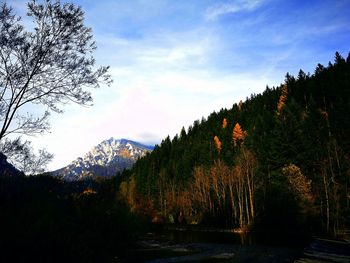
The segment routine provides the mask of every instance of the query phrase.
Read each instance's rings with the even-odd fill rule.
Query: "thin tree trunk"
[[[237,222],[237,211],[235,203],[233,190],[233,186],[230,182],[229,189],[231,202],[232,212],[232,222],[235,223]]]
[[[238,204],[239,210],[239,223],[240,227],[243,227],[243,206],[242,202],[243,200],[241,183],[239,182],[236,187],[237,189]]]
[[[246,222],[249,226],[250,224],[250,212],[248,198],[247,189],[245,189],[244,192],[245,201],[246,213],[247,222]]]
[[[253,188],[253,180],[250,180],[250,177],[248,173],[247,175],[247,180],[249,196],[250,207],[250,211],[252,219],[253,222],[254,220],[254,205]]]
[[[329,233],[330,217],[330,211],[329,202],[328,189],[328,185],[326,177],[326,172],[323,168],[323,180],[325,193],[326,203],[326,229],[327,233]]]

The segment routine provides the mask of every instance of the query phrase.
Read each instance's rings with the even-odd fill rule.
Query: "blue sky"
[[[91,27],[98,47],[95,56],[98,65],[111,65],[110,72],[114,80],[112,86],[93,91],[94,106],[89,108],[72,105],[67,106],[63,115],[51,115],[52,132],[40,137],[30,138],[36,148],[45,147],[56,156],[49,168],[54,169],[62,167],[77,157],[82,155],[99,142],[110,137],[133,139],[145,143],[158,143],[169,134],[173,136],[181,130],[182,126],[188,127],[193,121],[225,107],[230,108],[232,104],[264,90],[266,85],[275,86],[283,82],[286,72],[296,75],[301,67],[306,72],[313,72],[317,63],[326,64],[333,59],[336,50],[346,57],[350,49],[350,1],[346,0],[291,1],[273,0],[192,1],[130,0],[69,0],[83,8],[86,15],[86,24]],[[18,14],[24,14],[24,0],[10,0],[8,4],[13,4]]]

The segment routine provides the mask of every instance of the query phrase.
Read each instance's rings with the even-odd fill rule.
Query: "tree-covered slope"
[[[325,67],[319,64],[313,74],[305,74],[301,69],[297,77],[286,75],[285,83],[278,87],[268,88],[261,94],[253,95],[245,101],[233,105],[231,109],[225,109],[212,113],[208,118],[197,121],[185,131],[184,127],[173,139],[168,137],[149,154],[136,162],[126,181],[121,184],[120,191],[132,210],[150,214],[153,220],[177,221],[191,223],[212,223],[241,228],[264,225],[278,227],[312,227],[311,231],[322,230],[330,233],[349,226],[349,197],[348,186],[350,179],[349,165],[350,147],[350,55],[345,59],[336,53],[334,62]]]

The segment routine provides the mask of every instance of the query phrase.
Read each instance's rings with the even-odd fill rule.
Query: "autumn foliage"
[[[350,227],[350,186],[349,168],[350,164],[350,124],[349,111],[350,56],[345,60],[337,54],[335,63],[325,67],[319,65],[313,75],[300,72],[297,78],[287,74],[285,84],[278,87],[268,88],[261,94],[253,95],[244,102],[237,103],[230,109],[222,109],[201,120],[196,121],[188,128],[188,132],[182,131],[172,139],[168,137],[150,154],[138,160],[130,173],[136,182],[135,190],[129,184],[130,190],[121,189],[131,206],[138,210],[158,211],[165,222],[178,222],[212,224],[242,229],[252,226],[257,229],[266,228],[303,231],[309,229],[335,235],[342,229]],[[149,200],[141,206],[141,200]]]
[[[236,125],[234,127],[232,135],[233,142],[235,146],[236,146],[238,142],[241,143],[245,142],[244,141],[245,136],[245,132],[242,129],[239,123],[236,123]]]
[[[290,164],[282,168],[282,173],[286,176],[290,186],[294,193],[296,193],[296,197],[300,199],[302,201],[310,202],[310,204],[313,200],[313,197],[311,189],[311,183],[312,181],[307,179],[305,175],[303,175],[300,168],[294,164]]]
[[[221,152],[222,147],[222,143],[218,137],[216,136],[215,135],[214,140],[215,146],[219,153]]]
[[[287,85],[283,85],[281,89],[281,94],[279,98],[279,100],[277,106],[277,113],[280,114],[280,113],[285,106],[286,104],[288,93],[288,89]]]
[[[87,188],[80,194],[85,195],[94,195],[98,193],[94,190],[90,188]]]

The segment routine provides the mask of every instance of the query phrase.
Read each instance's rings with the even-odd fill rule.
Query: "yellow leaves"
[[[242,129],[239,123],[236,123],[236,124],[233,129],[232,134],[232,140],[235,147],[238,144],[243,144],[246,136],[246,132]],[[220,155],[220,153],[222,149],[222,142],[216,134],[214,137],[214,143],[215,147],[218,151]],[[222,124],[222,128],[225,129],[227,128],[228,123],[226,118],[224,118]]]
[[[286,176],[291,188],[292,188],[294,192],[301,200],[309,202],[312,202],[313,198],[311,190],[311,180],[308,180],[305,175],[302,174],[301,169],[297,166],[293,164],[290,164],[282,168],[282,173]]]
[[[285,106],[287,100],[288,92],[288,88],[286,84],[282,86],[281,90],[281,94],[279,98],[279,100],[277,106],[277,114],[281,114],[280,113]]]
[[[222,123],[222,127],[224,130],[227,126],[227,120],[228,119],[224,118]]]
[[[232,135],[233,140],[235,147],[239,141],[241,143],[243,144],[244,143],[244,139],[246,134],[247,133],[243,131],[239,123],[236,123],[236,125],[234,127]]]
[[[238,144],[243,144],[247,133],[242,129],[239,123],[236,123],[233,129],[232,134],[232,140],[235,147]],[[215,147],[220,155],[222,148],[222,142],[216,134],[213,139]],[[226,118],[223,118],[222,125],[222,129],[226,129],[228,124],[228,122]],[[227,133],[225,132],[224,132],[219,135],[220,137],[221,135],[225,137],[225,134],[227,137]],[[225,141],[228,139],[224,138],[224,142]]]
[[[97,194],[97,192],[90,188],[86,188],[82,193],[82,195],[93,195]]]
[[[218,137],[216,136],[215,135],[214,140],[215,146],[219,153],[219,155],[222,147],[222,143]]]

